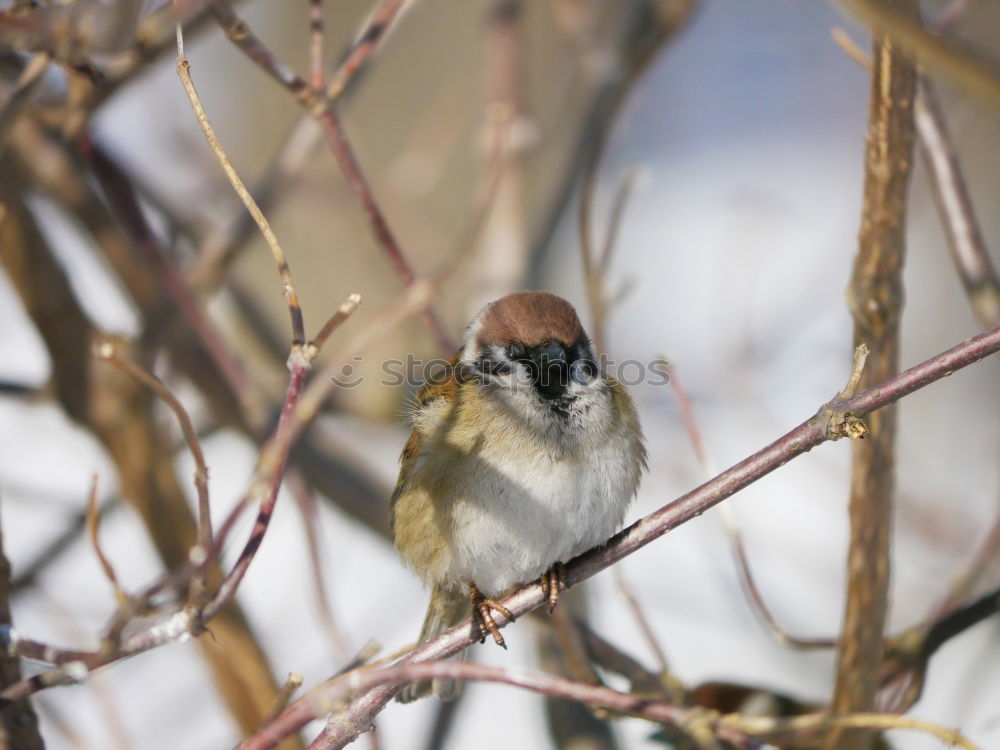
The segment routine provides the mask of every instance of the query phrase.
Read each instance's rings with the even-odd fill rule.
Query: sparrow
[[[572,305],[557,295],[536,291],[511,294],[485,306],[468,326],[461,349],[449,363],[445,376],[423,385],[412,412],[412,432],[402,453],[400,474],[391,500],[394,543],[404,562],[430,586],[432,593],[419,639],[422,644],[472,615],[481,643],[487,635],[506,648],[492,612],[514,619],[498,599],[519,585],[540,579],[553,608],[564,586],[564,562],[607,540],[620,527],[647,463],[644,442],[635,406],[621,384],[601,371],[588,338]],[[461,685],[448,679],[408,684],[398,698],[407,703],[432,691],[444,701],[456,697]]]

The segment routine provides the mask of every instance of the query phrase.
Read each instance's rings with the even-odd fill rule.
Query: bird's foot
[[[562,591],[566,591],[566,569],[564,564],[560,562],[556,562],[552,567],[541,576],[540,581],[549,603],[548,610],[550,614],[553,611],[560,598]]]
[[[492,615],[491,610],[502,614],[508,621],[513,622],[515,618],[508,609],[493,599],[485,597],[478,589],[474,583],[469,583],[473,610],[473,618],[479,628],[481,638],[480,643],[485,642],[486,636],[491,634],[496,644],[506,649],[505,641]]]

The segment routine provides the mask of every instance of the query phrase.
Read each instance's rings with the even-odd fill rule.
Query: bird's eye
[[[507,351],[508,357],[512,360],[519,360],[524,358],[526,353],[523,345],[517,342],[513,342],[508,346]]]
[[[564,360],[566,355],[564,348],[559,342],[550,340],[545,342],[539,349],[539,359],[544,360],[546,359],[550,361]]]
[[[597,368],[593,361],[586,359],[578,359],[570,366],[570,376],[572,380],[582,385],[588,385],[597,377]]]

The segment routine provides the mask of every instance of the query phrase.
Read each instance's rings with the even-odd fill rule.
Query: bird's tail
[[[419,638],[418,644],[427,642],[468,617],[470,613],[469,597],[461,591],[447,590],[439,586],[434,586]],[[461,692],[461,683],[454,680],[440,678],[432,680],[413,682],[404,687],[397,696],[397,700],[403,703],[409,703],[432,692],[442,701],[454,700]],[[452,658],[461,658],[466,654],[464,650]]]

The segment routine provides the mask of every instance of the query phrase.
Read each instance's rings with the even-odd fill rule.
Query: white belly
[[[567,457],[529,451],[512,460],[509,452],[503,457],[482,452],[459,486],[466,488],[454,504],[452,518],[454,529],[451,556],[453,578],[474,583],[486,596],[497,597],[510,587],[536,579],[556,562],[565,561],[607,539],[620,527],[634,489],[626,453],[616,440],[599,449]]]

